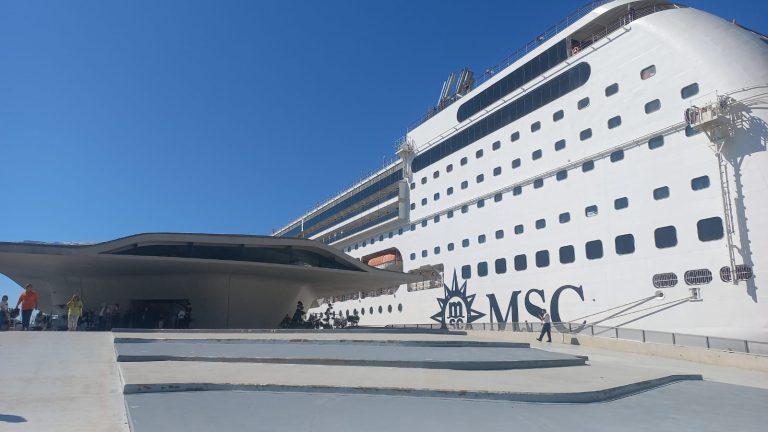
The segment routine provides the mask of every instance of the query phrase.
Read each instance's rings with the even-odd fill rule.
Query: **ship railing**
[[[620,327],[562,322],[552,323],[552,333],[559,333],[564,335],[596,337],[644,343],[724,351],[764,356],[768,356],[768,342],[742,339],[708,336],[674,332],[668,332]],[[455,324],[446,326],[451,330],[478,331],[495,331],[533,333],[537,334],[541,332],[543,324],[539,322],[518,322],[514,323],[485,323]],[[396,324],[386,326],[390,328],[403,328],[436,329],[445,328],[439,323],[429,323],[425,324]]]

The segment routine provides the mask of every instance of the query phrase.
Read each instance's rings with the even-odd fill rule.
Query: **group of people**
[[[14,308],[10,308],[9,300],[7,295],[3,295],[0,301],[0,329],[14,329],[17,318],[21,314],[21,326],[23,331],[30,330],[30,322],[34,311],[38,309],[38,295],[32,284],[27,284],[24,290],[21,294]],[[76,294],[66,303],[68,320],[68,330],[73,331],[77,329],[78,322],[83,312],[83,304],[79,296]],[[39,319],[35,320],[41,322],[45,321],[40,313]]]
[[[304,317],[306,314],[303,303],[299,301],[292,317],[287,313],[279,325],[279,328],[287,329],[292,328],[323,329],[352,327],[356,327],[359,321],[357,314],[344,317],[341,312],[337,313],[333,311],[333,307],[330,303],[324,314],[310,314],[306,321]]]

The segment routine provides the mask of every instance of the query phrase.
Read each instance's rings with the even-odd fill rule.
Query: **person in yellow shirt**
[[[78,321],[82,313],[83,305],[79,295],[75,294],[67,304],[68,310],[68,331],[76,331],[77,329]]]

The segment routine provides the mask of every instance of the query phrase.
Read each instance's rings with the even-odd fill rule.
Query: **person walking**
[[[5,330],[6,328],[10,329],[10,313],[8,301],[8,296],[3,294],[0,304],[0,330]]]
[[[541,313],[539,317],[543,324],[543,326],[539,338],[536,339],[541,342],[545,333],[546,333],[548,338],[547,342],[551,342],[551,318],[546,309],[542,309]]]
[[[79,319],[82,313],[83,304],[78,294],[74,294],[71,299],[67,304],[68,310],[68,331],[76,331],[77,329]]]
[[[16,305],[17,309],[21,304],[22,326],[22,330],[29,330],[29,326],[32,313],[38,306],[38,294],[34,291],[32,283],[25,285],[25,291],[20,296]]]

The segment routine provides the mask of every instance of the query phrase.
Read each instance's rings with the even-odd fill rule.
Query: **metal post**
[[[744,340],[745,353],[750,353],[749,346],[749,342],[748,340]]]
[[[676,338],[675,333],[670,334],[672,335],[672,342],[673,346],[676,345]]]
[[[616,327],[614,328],[615,332],[615,338],[618,339],[619,337],[619,331],[618,327]]]
[[[642,338],[642,342],[645,343],[646,341],[646,337],[645,330],[641,330]]]
[[[706,348],[709,349],[710,347],[710,341],[709,336],[705,336]]]
[[[590,325],[591,335],[592,336],[594,336],[595,335],[594,330],[594,325]]]

